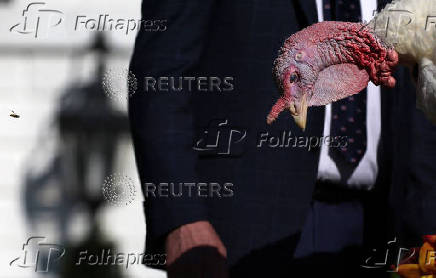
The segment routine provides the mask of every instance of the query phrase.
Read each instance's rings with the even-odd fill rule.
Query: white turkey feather
[[[400,56],[400,62],[411,66],[418,64],[419,68],[419,72],[417,88],[417,107],[425,112],[427,116],[432,122],[436,124],[436,26],[436,0],[396,0],[389,4],[378,14],[374,18],[369,24],[374,29],[377,36],[388,45],[393,46]]]

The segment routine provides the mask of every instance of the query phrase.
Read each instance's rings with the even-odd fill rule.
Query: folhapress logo
[[[65,14],[59,10],[47,8],[46,2],[31,2],[22,12],[22,18],[21,22],[17,23],[10,27],[10,31],[22,35],[29,35],[38,38],[43,36],[63,34],[77,32],[119,32],[128,35],[134,34],[140,30],[147,32],[162,32],[167,30],[167,20],[156,18],[144,18],[140,19],[130,18],[122,18],[106,14],[95,15],[91,16],[82,14],[78,15],[73,15],[69,13]]]
[[[10,262],[10,266],[14,265],[23,268],[32,268],[36,272],[48,272],[55,262],[62,258],[65,253],[65,248],[59,244],[45,243],[46,237],[30,237],[27,241],[22,248],[23,251],[21,256],[16,258]]]
[[[212,120],[207,128],[203,132],[203,133],[195,143],[193,147],[194,150],[200,153],[201,156],[239,156],[243,153],[244,140],[247,135],[247,130],[229,126],[229,120],[227,119],[217,120]]]
[[[22,22],[18,23],[14,25],[10,28],[10,32],[15,32],[26,35],[31,35],[37,38],[42,35],[47,35],[48,31],[60,25],[64,20],[64,15],[61,11],[53,9],[48,9],[45,2],[33,2],[28,5],[22,12]]]

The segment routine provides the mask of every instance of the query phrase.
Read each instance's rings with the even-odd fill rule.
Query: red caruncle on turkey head
[[[273,75],[278,88],[281,93],[281,97],[275,105],[276,109],[272,112],[277,112],[277,114],[271,113],[268,117],[268,123],[271,123],[283,109],[289,109],[296,122],[300,126],[305,126],[305,116],[307,112],[307,101],[312,95],[314,85],[318,77],[318,72],[311,62],[314,58],[315,52],[316,51],[315,47],[304,42],[302,42],[299,46],[292,49],[287,48],[286,45],[280,49],[279,56],[274,62],[274,66]]]
[[[279,52],[278,58],[274,61],[273,76],[281,95],[279,99],[273,107],[267,118],[268,124],[272,123],[283,110],[289,110],[297,125],[304,130],[306,125],[307,111],[308,106],[318,106],[327,104],[357,93],[364,89],[370,80],[377,85],[382,84],[392,88],[395,84],[395,79],[391,76],[392,70],[398,62],[398,56],[395,51],[382,44],[368,28],[360,23],[332,22],[323,22],[311,26],[293,35],[287,39]]]

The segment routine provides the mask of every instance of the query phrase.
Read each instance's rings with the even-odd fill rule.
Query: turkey
[[[273,75],[281,96],[275,104],[267,117],[267,123],[271,124],[283,110],[289,109],[297,125],[304,129],[306,125],[307,111],[308,106],[316,106],[325,105],[357,93],[364,89],[370,80],[376,85],[382,85],[390,88],[395,87],[396,81],[392,73],[398,63],[417,68],[418,72],[417,83],[417,107],[422,110],[431,121],[436,125],[436,0],[397,0],[389,4],[367,24],[363,23],[335,22],[334,21],[317,23],[296,33],[286,40],[274,62]]]

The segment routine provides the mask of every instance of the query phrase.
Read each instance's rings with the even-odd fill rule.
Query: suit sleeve
[[[141,28],[136,39],[135,48],[130,65],[130,70],[135,76],[138,83],[136,91],[129,99],[129,115],[137,165],[145,198],[144,207],[146,219],[146,253],[164,253],[164,242],[167,234],[179,226],[208,218],[204,200],[197,196],[194,189],[190,194],[188,186],[180,186],[179,183],[198,183],[195,168],[197,156],[192,148],[194,129],[193,125],[192,92],[188,92],[188,86],[183,86],[183,90],[179,92],[160,91],[156,83],[156,91],[149,89],[145,90],[145,77],[176,77],[193,76],[204,48],[214,0],[164,0],[152,1],[144,0],[142,7],[143,23],[147,20],[158,20],[161,30],[152,32]],[[170,191],[159,196],[157,189],[155,196],[145,194],[145,183],[174,183],[175,194]],[[179,195],[179,188],[183,188],[181,196],[175,198],[173,195]]]

